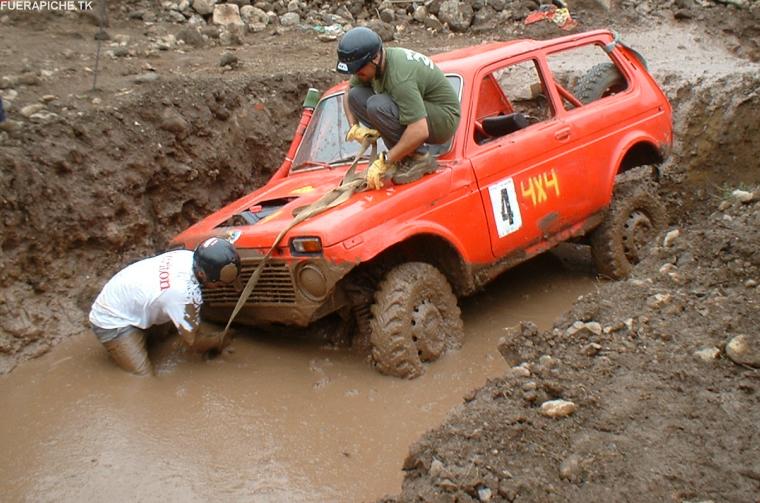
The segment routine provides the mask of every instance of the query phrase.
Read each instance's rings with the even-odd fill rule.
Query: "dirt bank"
[[[241,76],[227,79],[172,78],[146,85],[131,95],[103,97],[102,103],[75,116],[25,126],[0,153],[4,199],[2,284],[11,286],[2,290],[2,354],[10,356],[21,350],[32,355],[47,349],[53,342],[83,329],[83,317],[101,285],[101,278],[113,271],[114,265],[134,260],[150,250],[161,249],[170,236],[223,204],[262,183],[288,146],[286,135],[278,136],[272,132],[289,130],[300,114],[298,103],[310,85],[320,85],[330,77],[313,73],[308,76],[296,74],[265,79]]]
[[[582,297],[572,310],[555,323],[553,330],[538,333],[529,323],[508,330],[499,349],[514,370],[469,395],[444,424],[413,445],[403,467],[407,472],[399,501],[551,501],[755,501],[760,490],[760,380],[758,342],[760,322],[760,293],[758,289],[760,202],[740,203],[731,195],[720,206],[713,204],[708,218],[680,229],[625,281],[600,285],[596,291]],[[727,354],[726,344],[741,335],[754,342],[754,367],[734,362]],[[577,410],[566,418],[544,417],[540,405],[557,398],[575,403]]]

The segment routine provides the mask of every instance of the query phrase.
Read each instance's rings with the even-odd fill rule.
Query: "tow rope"
[[[242,307],[250,296],[272,254],[284,236],[293,228],[300,223],[312,217],[346,202],[353,194],[367,190],[366,172],[359,174],[355,173],[358,162],[370,146],[372,147],[369,163],[370,166],[377,157],[377,138],[367,138],[362,144],[351,165],[337,186],[326,193],[316,201],[307,206],[295,209],[293,213],[295,217],[291,223],[280,232],[271,246],[249,278],[233,310],[221,336],[221,342],[223,343],[230,326]]]

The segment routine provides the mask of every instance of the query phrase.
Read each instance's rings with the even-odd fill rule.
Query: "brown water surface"
[[[411,382],[380,376],[355,354],[344,349],[334,349],[313,338],[286,338],[256,334],[236,338],[230,352],[208,362],[178,350],[174,341],[166,342],[154,359],[159,375],[153,378],[135,378],[114,367],[92,334],[85,334],[62,343],[48,354],[0,378],[0,450],[0,487],[3,501],[241,501],[369,501],[400,490],[401,466],[410,444],[427,429],[436,427],[469,390],[482,386],[488,378],[502,375],[507,367],[495,347],[505,328],[527,319],[546,329],[581,294],[594,288],[591,274],[567,270],[551,257],[544,257],[508,272],[482,292],[461,302],[467,338],[462,349],[431,365],[423,376]]]

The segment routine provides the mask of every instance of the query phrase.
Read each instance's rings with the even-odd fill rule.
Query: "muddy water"
[[[168,340],[154,357],[159,375],[154,378],[135,378],[115,368],[92,335],[84,334],[58,346],[52,352],[0,379],[0,487],[3,501],[80,501],[84,500],[167,501],[243,500],[252,501],[369,501],[399,491],[402,478],[400,467],[411,443],[426,430],[439,424],[466,392],[503,373],[506,367],[495,346],[505,327],[528,319],[545,328],[581,294],[594,288],[590,273],[563,268],[555,258],[544,257],[506,273],[481,293],[462,302],[466,334],[464,347],[429,367],[425,375],[411,382],[380,376],[350,351],[332,349],[313,339],[289,339],[252,334],[235,339],[232,351],[208,362],[180,351]]]

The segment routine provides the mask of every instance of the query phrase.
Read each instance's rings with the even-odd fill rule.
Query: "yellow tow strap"
[[[372,147],[369,164],[372,164],[377,156],[377,150],[376,139],[368,139],[361,143],[361,148],[338,186],[325,193],[320,199],[305,207],[298,209],[292,222],[280,232],[270,248],[249,278],[233,310],[222,334],[222,343],[231,324],[251,294],[273,252],[283,237],[295,226],[311,217],[344,203],[355,193],[367,190],[366,172],[358,175],[355,172],[359,160],[370,146]]]

